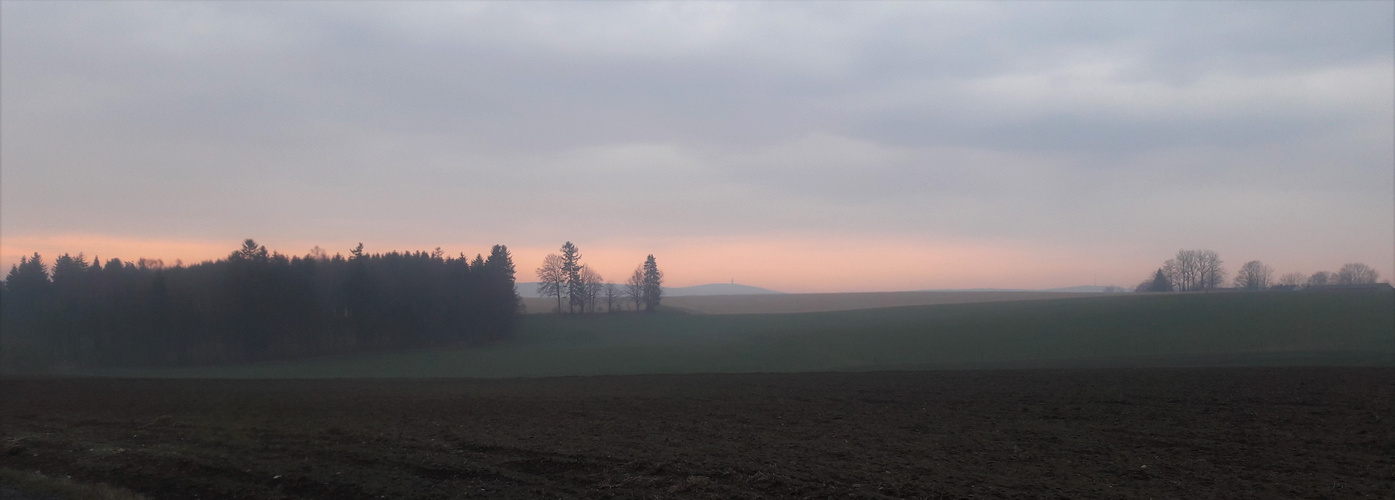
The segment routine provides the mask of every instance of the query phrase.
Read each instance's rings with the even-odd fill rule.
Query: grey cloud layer
[[[1271,246],[1291,240],[1293,231],[1342,233],[1334,242],[1381,253],[1391,246],[1392,52],[1392,5],[1384,3],[678,3],[420,3],[8,3],[3,4],[3,222],[7,232],[99,232],[146,236],[228,238],[272,232],[330,239],[438,234],[444,241],[480,235],[522,244],[631,235],[735,235],[790,231],[942,235],[1029,240],[1224,246],[1229,237]],[[1303,252],[1327,251],[1313,242]]]

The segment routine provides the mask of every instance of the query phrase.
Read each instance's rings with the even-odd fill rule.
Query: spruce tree
[[[1170,292],[1174,291],[1174,286],[1162,269],[1156,270],[1156,272],[1153,280],[1149,287],[1148,291],[1155,292]]]
[[[485,261],[485,269],[489,271],[492,275],[506,277],[507,281],[511,284],[515,281],[515,267],[511,259],[511,256],[506,246],[502,245],[494,245],[491,250],[491,254]]]
[[[660,303],[662,296],[662,285],[663,273],[657,268],[656,259],[651,253],[647,258],[643,265],[643,291],[644,303],[646,311],[651,312],[655,310]]]
[[[515,268],[506,246],[502,245],[494,245],[483,266],[485,278],[492,293],[493,301],[490,308],[494,314],[502,315],[510,320],[518,311],[520,300],[515,287]]]
[[[585,284],[581,276],[582,265],[580,261],[581,256],[577,247],[568,240],[561,248],[563,271],[566,278],[566,286],[569,298],[569,311],[574,313],[582,309],[585,303]]]

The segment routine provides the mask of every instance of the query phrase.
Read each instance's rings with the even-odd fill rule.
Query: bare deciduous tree
[[[1195,250],[1179,250],[1176,257],[1165,262],[1162,270],[1177,291],[1191,291],[1196,289],[1197,273],[1197,255]]]
[[[1322,286],[1327,285],[1333,282],[1332,273],[1325,271],[1318,271],[1307,278],[1306,286],[1310,287],[1315,286]]]
[[[1222,266],[1223,262],[1215,251],[1207,250],[1198,250],[1198,261],[1197,290],[1208,291],[1219,288],[1225,279],[1226,272]]]
[[[1297,287],[1303,285],[1308,278],[1306,274],[1299,272],[1292,272],[1285,274],[1279,278],[1278,284],[1287,287]]]
[[[1377,271],[1370,267],[1362,263],[1347,263],[1336,273],[1335,280],[1337,284],[1371,284],[1376,283],[1379,278]]]
[[[1251,291],[1257,291],[1269,288],[1273,273],[1273,269],[1259,261],[1256,260],[1247,262],[1241,267],[1236,276],[1234,282],[1235,287]]]
[[[1162,270],[1177,291],[1199,291],[1212,290],[1219,287],[1224,280],[1225,272],[1221,264],[1223,263],[1216,252],[1209,250],[1179,250],[1175,257],[1165,262]]]
[[[535,271],[539,280],[538,293],[543,296],[557,296],[557,307],[556,312],[561,312],[561,298],[567,282],[567,277],[562,258],[555,254],[549,254],[545,258],[542,266]]]
[[[616,307],[620,301],[618,286],[612,283],[606,283],[604,286],[604,294],[606,305],[606,310],[608,313],[617,311]]]
[[[588,266],[582,266],[579,272],[579,276],[583,298],[583,312],[595,312],[597,300],[602,291],[603,285],[603,278],[596,272]]]
[[[626,298],[633,302],[635,310],[639,310],[643,303],[644,293],[644,273],[641,265],[635,269],[625,284],[624,294]]]

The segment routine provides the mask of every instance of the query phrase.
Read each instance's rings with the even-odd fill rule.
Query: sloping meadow
[[[678,313],[565,315],[528,315],[514,339],[486,347],[417,350],[282,362],[171,369],[91,372],[87,375],[257,378],[450,377],[531,377],[617,374],[784,372],[931,369],[1124,367],[1139,366],[1264,366],[1309,365],[1344,366],[1395,365],[1395,291],[1289,292],[1130,295],[991,303],[955,304],[796,314],[696,315]]]

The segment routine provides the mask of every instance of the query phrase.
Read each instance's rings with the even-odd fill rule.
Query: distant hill
[[[1019,289],[997,288],[946,289],[919,290],[923,292],[1049,292],[1072,293],[1105,293],[1109,287],[1105,286],[1091,286],[1078,286],[1044,289]]]
[[[1053,292],[1091,293],[1105,293],[1109,287],[1103,286],[1074,286],[1072,287],[1067,287],[1044,290],[1042,291]]]
[[[784,294],[784,292],[746,285],[730,283],[715,283],[686,287],[664,288],[664,295],[671,297],[725,295],[753,295]]]
[[[775,294],[673,296],[665,299],[663,304],[674,309],[697,314],[759,314],[839,311],[942,304],[1008,302],[1100,296],[1105,294],[1033,291],[933,291],[929,292],[873,292],[851,293]],[[548,312],[556,307],[545,302],[538,302],[528,310],[534,312]]]
[[[784,294],[782,292],[746,285],[731,283],[715,283],[685,287],[664,287],[664,295],[670,297],[728,295],[751,295]],[[538,282],[522,282],[515,285],[520,297],[527,298],[540,298],[541,294],[537,294]]]
[[[729,283],[714,283],[685,287],[664,287],[665,297],[689,297],[735,295],[741,296],[758,295],[790,295],[788,293],[748,285]],[[925,290],[912,292],[869,292],[872,293],[898,294],[934,292],[935,293],[1001,293],[1005,292],[1048,293],[1101,293],[1105,291],[1106,286],[1075,286],[1069,287],[1036,290],[1028,289],[1006,289],[990,288]],[[537,291],[538,282],[522,282],[515,285],[521,298],[541,298]],[[937,300],[930,303],[941,303]],[[915,305],[922,302],[914,301]],[[1027,296],[1025,298],[1035,298]]]

